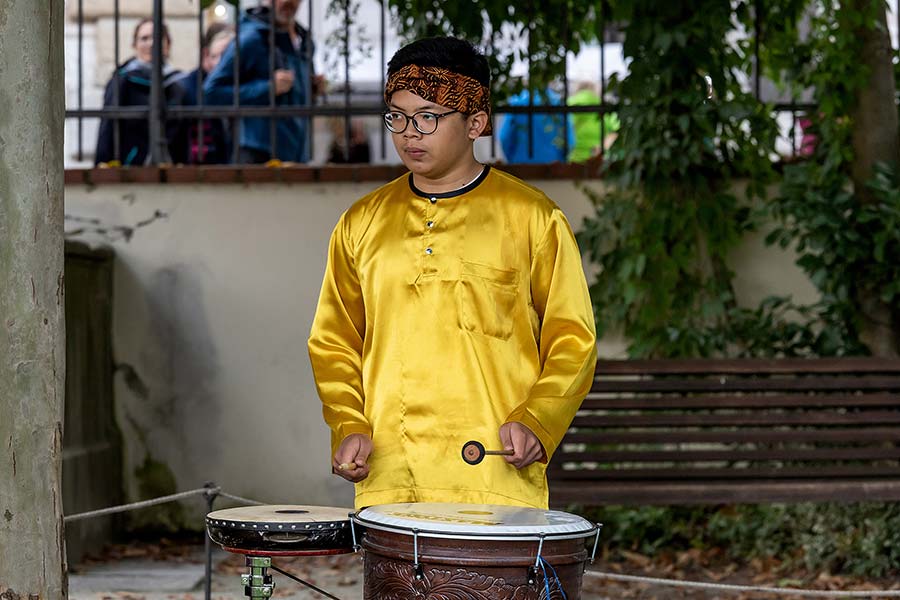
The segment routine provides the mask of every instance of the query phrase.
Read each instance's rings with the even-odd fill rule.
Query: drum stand
[[[244,594],[252,600],[264,600],[270,598],[273,594],[275,585],[271,576],[266,572],[269,568],[295,581],[332,600],[340,600],[340,599],[304,580],[273,565],[271,556],[253,555],[246,555],[246,564],[249,568],[249,573],[241,574],[241,582],[244,587]]]

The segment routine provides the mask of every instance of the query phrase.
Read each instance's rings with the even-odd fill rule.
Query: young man
[[[313,70],[312,60],[314,48],[308,32],[294,20],[301,0],[264,0],[260,6],[248,8],[241,18],[238,30],[240,83],[239,92],[239,105],[269,105],[271,90],[275,95],[275,105],[307,106],[312,104],[313,91],[319,84]],[[240,120],[239,162],[246,164],[264,163],[271,159],[294,162],[308,162],[310,155],[307,141],[308,135],[309,117],[283,117],[276,120],[274,150],[271,139],[270,119],[266,117],[247,117]],[[234,102],[234,65],[238,52],[236,44],[231,43],[204,83],[205,100],[210,104],[228,105]],[[270,34],[273,23],[275,28],[274,39],[274,58],[270,63]]]
[[[362,198],[343,214],[332,235],[323,286],[309,342],[309,351],[326,422],[332,430],[333,472],[356,484],[356,507],[396,502],[462,502],[547,507],[548,501],[545,467],[591,384],[596,356],[594,321],[579,252],[568,223],[559,208],[540,191],[511,176],[476,162],[473,141],[491,131],[488,65],[483,55],[467,42],[449,37],[416,41],[398,51],[388,64],[385,121],[399,155],[411,172]],[[468,440],[481,441],[487,449],[512,449],[512,456],[489,456],[473,467],[462,460],[461,449]]]

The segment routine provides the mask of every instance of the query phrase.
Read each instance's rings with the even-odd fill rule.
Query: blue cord
[[[557,573],[552,565],[542,557],[540,557],[540,562],[542,570],[544,574],[547,596],[548,600],[550,599],[550,594],[549,583],[545,569],[545,565],[551,569],[556,586],[562,595],[563,600],[567,600],[567,596],[560,581]]]
[[[547,600],[550,600],[550,591],[549,580],[546,572],[545,565],[546,561],[541,557],[539,557],[539,563],[541,567],[543,575],[545,586],[546,596]]]

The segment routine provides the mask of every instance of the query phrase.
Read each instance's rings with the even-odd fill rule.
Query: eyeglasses
[[[436,131],[440,117],[441,118],[460,111],[452,110],[442,114],[436,114],[429,111],[420,111],[410,115],[397,111],[390,111],[383,113],[384,122],[387,129],[394,133],[403,133],[407,128],[411,120],[415,129],[420,133],[424,135],[432,134]]]

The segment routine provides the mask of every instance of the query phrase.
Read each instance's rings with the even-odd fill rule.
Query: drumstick
[[[514,450],[486,450],[480,442],[472,440],[463,445],[462,452],[462,457],[464,461],[471,465],[476,465],[480,463],[486,455],[497,455],[510,456],[514,454]]]

